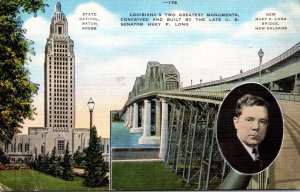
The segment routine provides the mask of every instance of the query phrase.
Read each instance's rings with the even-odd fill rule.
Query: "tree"
[[[85,159],[85,153],[78,150],[74,153],[73,158],[74,162],[78,165],[76,166],[79,166],[83,164]]]
[[[1,147],[0,149],[0,163],[4,164],[8,164],[10,160],[9,159],[7,155],[6,155],[2,149]]]
[[[92,187],[96,187],[108,184],[108,178],[106,175],[105,165],[104,160],[102,155],[101,138],[97,136],[96,126],[95,128],[95,126],[91,128],[90,133],[90,138],[89,145],[86,151],[86,157],[85,159],[86,163],[86,167],[84,175],[84,185]]]
[[[55,145],[51,153],[51,155],[49,161],[49,171],[48,173],[56,177],[58,177],[62,176],[63,169],[61,165],[61,158],[56,155],[56,148]]]
[[[62,178],[66,180],[73,180],[74,176],[73,171],[72,158],[70,157],[72,157],[69,151],[69,144],[68,142],[66,148],[65,152],[64,157],[62,164],[63,169]]]
[[[45,173],[49,173],[50,171],[50,162],[51,164],[50,160],[50,156],[48,152],[46,155],[42,155],[40,154],[42,158],[42,163],[40,169],[41,171]]]
[[[121,120],[118,112],[117,112],[114,114],[113,115],[112,121],[114,122],[119,121]]]
[[[44,159],[40,153],[37,158],[33,163],[32,165],[34,169],[41,171],[42,171],[42,165],[44,161]]]
[[[32,13],[36,16],[37,10],[45,11],[45,7],[44,0],[13,0],[5,1],[1,0],[0,3],[0,78],[0,141],[9,142],[21,126],[24,119],[28,118],[32,119],[35,109],[32,104],[33,100],[32,99],[33,95],[37,93],[38,85],[31,82],[29,76],[29,71],[25,65],[30,59],[27,54],[34,52],[32,45],[34,43],[25,38],[26,30],[22,28],[21,12],[30,14]]]

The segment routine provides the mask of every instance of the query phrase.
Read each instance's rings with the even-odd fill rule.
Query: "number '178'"
[[[177,1],[167,1],[163,3],[172,4],[177,4]]]

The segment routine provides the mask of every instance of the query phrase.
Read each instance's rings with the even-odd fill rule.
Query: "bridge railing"
[[[177,90],[174,90],[170,91],[161,91],[156,93],[159,95],[174,95],[186,97],[205,98],[220,100],[223,100],[229,92],[219,92],[201,91],[189,91]],[[298,94],[290,93],[276,92],[272,91],[272,92],[277,99],[280,100],[284,100],[300,102],[300,95]]]
[[[171,91],[162,91],[158,92],[158,95],[171,95],[187,97],[202,98],[206,98],[218,100],[223,100],[223,99],[227,94],[229,92],[218,92],[200,91],[189,91],[177,90],[173,90]]]
[[[215,85],[240,79],[240,78],[250,76],[255,74],[262,70],[264,70],[270,67],[275,65],[291,56],[296,53],[300,51],[300,42],[299,42],[291,48],[280,55],[271,60],[266,63],[262,65],[247,71],[243,73],[239,74],[229,77],[223,79],[217,80],[212,81],[203,83],[197,85],[193,85],[182,88],[184,90],[194,89],[202,87],[206,87],[208,86]]]

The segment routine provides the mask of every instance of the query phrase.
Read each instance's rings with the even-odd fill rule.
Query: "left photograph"
[[[77,98],[76,92],[84,92],[89,90],[76,89],[76,74],[75,70],[77,63],[75,58],[77,54],[74,47],[80,46],[69,34],[70,29],[68,23],[68,19],[64,13],[64,5],[58,1],[53,7],[40,2],[33,4],[29,1],[12,1],[0,3],[5,9],[7,17],[1,17],[1,39],[0,53],[6,53],[1,60],[1,65],[6,66],[5,75],[6,80],[0,88],[9,94],[5,98],[1,92],[1,100],[9,106],[1,106],[1,123],[6,129],[1,129],[0,138],[0,170],[6,170],[0,172],[0,190],[28,191],[41,190],[108,190],[109,186],[110,139],[108,135],[103,134],[99,128],[94,123],[97,117],[92,114],[97,107],[97,103],[93,99],[93,95],[82,94]],[[33,55],[37,54],[36,58],[45,63],[39,63],[41,71],[32,71],[38,75],[29,79],[30,73],[22,64],[31,61],[29,52]],[[34,25],[36,29],[28,33],[45,41],[43,46],[40,41],[35,44],[24,35],[22,23],[27,19],[24,25]],[[41,21],[34,24],[28,22],[30,15],[45,14],[45,17],[49,17],[49,21]],[[48,34],[39,33],[46,30],[40,28],[39,23],[48,24]],[[36,106],[31,105],[33,96],[37,102]],[[85,113],[84,118],[75,112]],[[28,132],[19,128],[24,127],[28,127]],[[29,121],[32,117],[37,117],[35,121]],[[68,11],[73,7],[67,6]],[[13,66],[14,60],[18,65]],[[21,120],[27,118],[25,122]]]

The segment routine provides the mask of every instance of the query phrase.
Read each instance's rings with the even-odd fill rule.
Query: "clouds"
[[[39,16],[40,17],[30,17],[24,24],[24,28],[27,30],[26,35],[27,38],[34,41],[36,45],[40,46],[41,44],[46,42],[46,40],[48,37],[50,29],[50,22],[48,21],[44,18]]]
[[[42,87],[43,81],[43,76],[44,50],[45,44],[47,39],[49,35],[50,27],[50,22],[45,19],[46,18],[40,17],[31,17],[24,23],[24,27],[26,30],[26,38],[35,42],[33,46],[36,54],[34,56],[30,56],[32,60],[29,64],[29,66],[31,74],[31,81],[32,81],[41,85]]]
[[[80,45],[84,45],[84,47],[92,47],[115,48],[127,46],[134,43],[134,40],[127,35],[119,35],[118,32],[120,29],[119,25],[118,16],[113,14],[107,10],[99,4],[94,2],[89,3],[81,4],[77,6],[73,14],[67,16],[68,21],[69,25],[69,33],[72,38]],[[90,21],[89,20],[81,20],[83,19],[93,18],[98,20],[92,20],[92,22],[97,22],[97,30],[83,30],[83,27],[90,26],[82,24]],[[87,13],[95,13],[97,16],[83,16]]]

